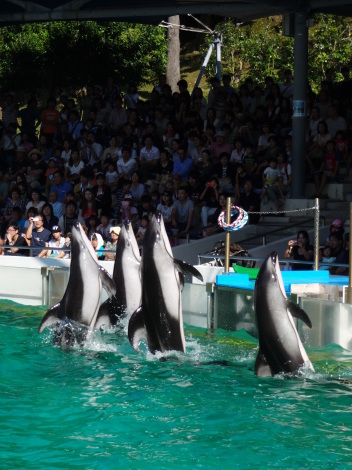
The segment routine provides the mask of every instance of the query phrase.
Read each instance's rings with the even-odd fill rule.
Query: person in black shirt
[[[294,260],[307,261],[312,261],[314,254],[314,248],[309,242],[309,236],[306,230],[300,230],[297,235],[297,241],[290,240],[287,248],[285,252],[285,258],[293,258]],[[300,264],[296,263],[292,265],[292,270],[312,270],[312,264]]]
[[[247,212],[258,212],[258,214],[248,214],[248,224],[258,224],[260,217],[260,197],[256,192],[255,194],[252,181],[250,178],[246,178],[244,182],[244,191],[240,195],[238,202],[238,206],[245,210]]]
[[[20,249],[23,247],[28,247],[27,243],[25,239],[19,232],[19,226],[16,224],[9,224],[7,231],[7,239],[5,245],[4,256],[29,256],[29,250]]]

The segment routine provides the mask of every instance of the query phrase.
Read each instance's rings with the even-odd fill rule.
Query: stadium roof
[[[0,0],[0,24],[8,24],[28,22],[63,20],[106,20],[157,23],[161,20],[173,15],[198,14],[209,14],[235,18],[239,21],[243,21],[286,13],[293,13],[299,10],[303,9],[309,14],[317,12],[329,13],[346,16],[352,16],[352,0],[312,0],[308,1],[278,0],[128,0],[4,0]]]

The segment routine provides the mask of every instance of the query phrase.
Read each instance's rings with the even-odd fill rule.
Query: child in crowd
[[[332,249],[330,246],[326,246],[320,250],[320,252],[319,261],[323,263],[333,263],[336,259],[336,257],[333,257],[332,254]],[[321,270],[325,270],[329,269],[329,266],[326,266],[322,265],[324,266],[319,266],[320,271]]]
[[[136,234],[136,238],[137,242],[139,245],[142,244],[147,227],[149,223],[149,219],[148,216],[143,216],[141,220],[141,224]]]
[[[118,172],[116,171],[116,167],[113,161],[109,161],[109,162],[107,166],[107,170],[105,174],[106,180],[107,185],[112,189],[115,189],[117,185],[118,177]]]
[[[261,201],[267,196],[274,201],[276,205],[278,210],[280,210],[282,206],[283,199],[284,199],[282,191],[281,179],[280,172],[277,168],[277,163],[275,158],[270,158],[268,163],[268,167],[264,170],[263,175],[263,180],[264,184],[262,190],[261,197]]]

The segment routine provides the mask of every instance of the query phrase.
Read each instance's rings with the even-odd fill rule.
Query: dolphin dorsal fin
[[[58,323],[59,319],[58,315],[60,311],[61,304],[59,303],[58,303],[48,310],[44,316],[39,326],[38,330],[39,334],[46,328],[56,323]]]
[[[184,274],[187,274],[195,277],[201,281],[203,281],[203,277],[201,273],[193,266],[181,260],[175,259],[173,260],[178,270]]]
[[[309,328],[312,328],[312,324],[311,321],[306,313],[301,307],[294,303],[288,300],[287,302],[287,306],[289,311],[292,316],[303,321]]]

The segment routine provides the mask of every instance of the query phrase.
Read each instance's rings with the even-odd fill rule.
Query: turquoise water
[[[130,346],[125,335],[97,334],[84,349],[62,350],[51,345],[51,334],[48,330],[39,336],[36,329],[45,310],[39,307],[23,307],[11,302],[0,301],[0,469],[115,469],[262,468],[312,468],[343,469],[350,465],[352,458],[352,383],[352,354],[335,345],[306,349],[317,372],[292,379],[255,377],[253,370],[258,342],[242,331],[234,333],[218,332],[210,338],[202,329],[186,328],[186,355],[173,356],[164,362],[146,352],[138,355]]]

